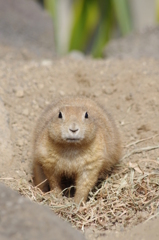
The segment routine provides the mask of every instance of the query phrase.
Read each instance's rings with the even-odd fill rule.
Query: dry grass
[[[124,228],[124,227],[136,225],[140,222],[147,221],[158,214],[157,209],[159,206],[159,159],[151,160],[148,156],[144,155],[145,159],[141,154],[159,148],[158,146],[137,148],[135,143],[135,149],[131,149],[134,145],[132,144],[126,147],[126,153],[123,159],[124,159],[107,179],[96,187],[94,189],[89,195],[89,200],[85,203],[82,202],[78,205],[75,204],[72,199],[60,196],[58,197],[52,192],[44,194],[36,187],[23,180],[14,180],[18,183],[16,188],[22,195],[26,196],[33,201],[37,202],[42,205],[47,205],[59,216],[69,222],[78,229],[84,230],[89,227],[93,227],[99,230]],[[130,160],[130,156],[135,154],[140,157],[139,161]],[[126,158],[130,161],[126,163]]]

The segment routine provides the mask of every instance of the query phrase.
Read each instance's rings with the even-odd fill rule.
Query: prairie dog
[[[55,100],[42,114],[37,122],[34,135],[33,160],[34,183],[39,186],[40,190],[46,191],[54,189],[59,193],[65,188],[73,184],[75,187],[74,202],[79,203],[82,199],[86,201],[89,192],[94,186],[99,178],[105,178],[108,172],[119,160],[121,156],[121,145],[118,131],[110,115],[94,101],[88,98],[82,97],[63,97],[65,98]],[[46,178],[48,180],[40,185]]]

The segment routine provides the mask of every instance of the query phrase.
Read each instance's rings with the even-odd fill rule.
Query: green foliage
[[[47,11],[48,11],[51,16],[53,20],[54,28],[54,35],[55,45],[57,49],[57,52],[59,48],[58,44],[58,40],[57,35],[58,37],[57,31],[58,33],[58,28],[57,15],[61,13],[58,13],[57,10],[57,1],[55,0],[44,0],[44,6]]]
[[[128,34],[131,30],[131,23],[129,11],[128,6],[127,0],[112,0],[113,4],[113,6],[117,20],[118,23],[121,31],[123,35]]]
[[[68,45],[68,51],[75,50],[79,50],[87,54],[91,54],[95,57],[101,57],[102,55],[103,49],[106,44],[110,39],[114,30],[117,26],[119,28],[122,35],[124,35],[131,31],[131,24],[128,6],[127,4],[127,0],[73,0],[72,3],[72,10],[73,20],[71,24],[70,39]],[[54,20],[55,34],[57,37],[58,25],[57,18],[58,20],[57,14],[60,14],[57,9],[58,0],[45,0],[45,7],[49,10]],[[58,49],[58,39],[55,39],[56,43]]]
[[[159,22],[159,0],[156,0],[156,7],[157,11],[156,12],[157,18],[157,22]]]
[[[86,0],[88,1],[83,0],[79,1],[81,0],[75,2],[74,10],[73,25],[71,33],[70,43],[69,46],[69,50],[77,49],[86,53],[95,51],[94,52],[94,54],[99,51],[96,50],[98,49],[100,44],[99,44],[102,39],[99,38],[100,35],[105,35],[107,39],[109,36],[107,38],[108,32],[108,28],[104,30],[106,30],[107,31],[102,31],[105,24],[103,21],[104,20],[103,16],[103,12],[101,13],[100,13],[99,2],[92,0]],[[105,2],[102,3],[109,5],[109,1]],[[105,17],[109,18],[108,15]]]
[[[99,1],[93,0],[76,0],[73,7],[74,11],[73,23],[70,40],[69,46],[69,50],[77,49],[86,53],[91,53],[95,57],[101,57],[102,55],[103,49],[106,44],[111,38],[112,32],[116,26],[116,20],[120,28],[122,34],[127,34],[131,29],[130,18],[128,12],[127,0],[97,0]]]

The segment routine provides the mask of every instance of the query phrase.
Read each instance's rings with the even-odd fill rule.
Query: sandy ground
[[[16,181],[25,181],[32,182],[32,159],[31,154],[32,150],[32,134],[34,127],[36,121],[44,107],[52,101],[56,95],[83,95],[103,103],[114,118],[120,130],[123,143],[123,156],[128,153],[127,145],[133,142],[132,149],[145,148],[159,145],[159,130],[158,126],[159,112],[159,86],[158,82],[159,74],[159,64],[158,60],[148,59],[131,60],[133,59],[121,60],[110,59],[108,60],[95,60],[87,59],[79,60],[67,58],[56,60],[25,60],[21,53],[16,59],[16,54],[9,51],[4,51],[3,56],[0,61],[0,96],[4,103],[5,107],[9,114],[9,121],[11,134],[13,158],[11,164],[4,164],[1,169],[1,179],[12,188],[17,189]],[[159,159],[159,149],[156,148],[126,157],[124,161],[135,162],[143,161],[148,158],[151,162]],[[140,217],[135,224],[138,224],[144,220]],[[98,236],[93,235],[94,239],[98,239],[99,233]],[[159,172],[159,167],[155,170]],[[4,181],[3,178],[9,178]]]

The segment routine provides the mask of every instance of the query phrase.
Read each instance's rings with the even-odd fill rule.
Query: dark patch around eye
[[[63,113],[59,112],[58,118],[62,118],[62,114]]]
[[[85,118],[88,118],[88,113],[86,111],[85,116]]]

